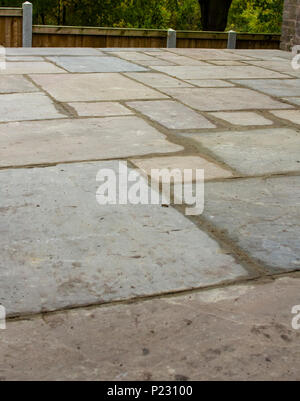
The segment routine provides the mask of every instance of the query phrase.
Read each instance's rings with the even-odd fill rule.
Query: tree
[[[201,10],[201,15],[202,29],[205,31],[223,31],[226,29],[229,10],[231,6],[233,0],[198,0]]]

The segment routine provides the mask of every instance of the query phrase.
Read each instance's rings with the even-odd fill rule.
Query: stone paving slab
[[[198,49],[179,48],[175,49],[168,49],[173,53],[186,56],[190,56],[197,59],[202,60],[231,60],[229,61],[236,60],[253,60],[253,57],[246,55],[236,52],[218,49],[203,49],[205,48]],[[251,54],[253,53],[248,53]]]
[[[238,79],[261,78],[288,78],[288,76],[277,72],[254,66],[218,66],[208,65],[206,66],[153,66],[153,69],[167,74],[183,80],[188,79]]]
[[[181,81],[176,79],[159,73],[154,73],[148,72],[146,73],[129,73],[125,74],[125,75],[138,81],[149,86],[152,86],[153,88],[176,87],[193,87],[189,83]]]
[[[65,48],[56,48],[46,47],[40,48],[35,47],[31,48],[6,48],[6,54],[9,56],[53,56],[57,55],[76,56],[95,56],[103,54],[102,52],[96,49],[80,47],[74,48],[69,47]]]
[[[129,61],[150,61],[150,63],[153,59],[153,57],[142,52],[137,52],[133,51],[127,52],[129,51],[123,51],[121,52],[113,52],[113,55]]]
[[[291,60],[293,56],[291,52],[284,51],[275,49],[237,49],[235,50],[229,50],[229,52],[235,55],[244,56],[250,58],[255,58],[263,60],[269,60],[281,58],[282,59],[287,59]]]
[[[284,80],[269,79],[265,80],[234,80],[231,82],[238,84],[263,92],[272,96],[282,97],[289,96],[300,96],[300,79],[288,79]]]
[[[6,196],[1,196],[0,204],[1,236],[0,303],[5,304],[8,314],[29,313],[63,308],[71,306],[105,302],[205,286],[248,276],[247,272],[219,244],[173,208],[164,208],[159,205],[104,205],[100,206],[96,201],[96,191],[100,184],[95,181],[99,169],[113,168],[117,173],[119,166],[117,162],[97,163],[83,163],[38,169],[0,171],[1,191]]]
[[[52,101],[43,93],[18,93],[14,94],[0,94],[0,122],[35,120],[42,120],[62,118],[66,118],[67,116],[58,111]]]
[[[82,57],[60,56],[55,57],[49,57],[48,59],[56,64],[61,67],[70,72],[76,73],[76,72],[80,73],[107,72],[111,73],[116,72],[141,71],[147,71],[147,69],[116,57],[108,57],[104,56],[96,57]]]
[[[300,110],[286,110],[284,111],[271,111],[272,114],[282,119],[287,120],[295,124],[296,124],[300,125]]]
[[[55,163],[71,161],[110,159],[120,157],[135,156],[156,153],[164,153],[182,151],[182,147],[168,142],[165,136],[141,119],[131,116],[126,117],[114,117],[83,119],[79,120],[73,119],[43,121],[18,124],[14,123],[0,124],[0,166],[13,166]]]
[[[271,128],[246,131],[232,131],[202,134],[187,134],[211,152],[219,159],[223,161],[229,166],[246,175],[263,175],[273,173],[281,173],[295,171],[300,171],[300,158],[299,154],[300,144],[300,133],[292,129],[286,128]]]
[[[224,232],[248,254],[257,261],[268,266],[271,272],[278,270],[300,270],[300,249],[299,245],[300,227],[300,176],[290,176],[289,177],[259,178],[244,180],[238,180],[207,184],[205,189],[206,203],[204,215],[217,229]],[[259,163],[259,154],[256,162]],[[279,159],[282,154],[278,153]]]
[[[109,116],[113,116],[130,115],[134,113],[124,106],[119,103],[115,102],[95,102],[85,103],[75,102],[73,103],[69,103],[70,106],[75,109],[75,110],[79,116],[95,116],[93,117],[102,116],[104,117]]]
[[[218,118],[226,121],[233,125],[251,126],[266,125],[272,125],[273,123],[274,122],[254,112],[217,112],[215,113],[211,113],[211,115]],[[287,112],[284,109],[283,114]]]
[[[172,62],[172,63],[183,66],[207,66],[208,64],[206,62],[191,58],[192,57],[187,57],[170,53],[164,53],[166,54],[161,54],[156,57],[158,57],[163,60]]]
[[[188,79],[184,81],[187,82],[193,85],[200,87],[231,87],[235,86],[234,84],[221,80],[204,80],[200,79],[192,80]]]
[[[0,76],[0,93],[12,93],[33,92],[38,92],[39,90],[36,86],[32,84],[29,80],[22,76],[18,75],[14,75],[10,76]]]
[[[257,285],[239,285],[181,296],[153,300],[127,305],[82,309],[8,322],[7,329],[1,333],[0,366],[1,380],[41,380],[46,381],[59,380],[76,381],[81,380],[110,381],[162,380],[231,381],[260,380],[281,381],[299,380],[300,361],[299,344],[299,333],[291,328],[291,307],[299,303],[300,279],[286,277]]]
[[[189,106],[198,110],[207,111],[243,110],[250,109],[284,109],[291,108],[291,106],[272,99],[270,97],[252,90],[241,88],[179,88],[181,89],[173,88],[163,88],[163,92],[179,100]]]
[[[291,61],[281,59],[283,60],[278,60],[258,61],[248,62],[253,65],[254,65],[279,72],[281,73],[290,75],[294,77],[300,77],[300,71],[295,70],[292,68]]]
[[[127,103],[128,106],[137,110],[151,119],[170,129],[188,129],[211,128],[215,128],[215,125],[213,124],[203,116],[183,105],[177,102],[165,100],[163,101],[130,102]]]
[[[295,105],[300,105],[300,97],[288,97],[286,98],[282,98],[282,100],[287,101]]]
[[[53,97],[62,102],[81,102],[92,101],[113,100],[117,101],[122,100],[153,99],[166,98],[167,96],[145,86],[119,74],[115,73],[99,73],[97,74],[72,74],[64,75],[64,78],[54,74],[49,74],[45,76],[39,75],[31,75],[32,79]]]
[[[30,62],[41,61],[45,61],[43,57],[39,56],[7,56],[6,59],[6,61],[21,61]]]
[[[43,61],[44,62],[31,62],[28,61],[24,62],[6,62],[6,67],[4,70],[0,69],[0,75],[26,74],[42,74],[61,73],[65,73],[67,72],[58,67],[51,63]]]

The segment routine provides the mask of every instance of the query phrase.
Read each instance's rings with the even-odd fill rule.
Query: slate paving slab
[[[162,91],[191,107],[201,111],[215,111],[236,110],[259,109],[283,109],[290,108],[291,106],[272,99],[270,97],[252,90],[241,88],[179,88],[181,89],[173,88],[164,88]]]
[[[273,79],[268,79],[266,80],[232,80],[233,83],[239,84],[270,95],[280,97],[291,96],[295,97],[300,96],[300,79],[285,79],[287,80],[279,79],[281,80]]]
[[[122,100],[153,99],[166,98],[167,96],[119,74],[115,73],[100,73],[96,74],[72,74],[64,75],[64,79],[60,75],[48,74],[46,76],[38,75],[31,75],[31,78],[46,91],[57,100],[63,102],[79,102],[92,101],[113,100],[117,101]]]
[[[182,151],[182,147],[168,142],[165,136],[149,125],[143,120],[133,116],[126,117],[114,117],[83,119],[79,120],[73,119],[43,121],[39,122],[31,122],[0,124],[0,166],[13,166],[55,163],[70,161],[110,159],[119,157],[134,156],[156,153],[164,153]]]
[[[261,175],[273,173],[281,173],[295,171],[300,171],[300,157],[299,153],[300,145],[300,133],[292,129],[286,128],[271,128],[265,129],[242,131],[231,131],[214,133],[188,134],[190,138],[192,138],[211,152],[219,159],[223,161],[229,166],[244,174],[251,175]]]
[[[76,72],[80,73],[107,72],[111,73],[116,72],[139,71],[147,71],[147,69],[116,57],[109,57],[105,56],[95,57],[94,56],[84,57],[58,56],[56,57],[48,57],[48,59],[56,64],[61,67],[70,72],[76,73]]]
[[[255,260],[268,266],[271,272],[282,270],[300,270],[300,249],[299,245],[300,227],[300,176],[290,176],[289,177],[259,178],[244,180],[236,180],[228,182],[210,183],[206,185],[206,203],[204,215],[218,230],[225,231],[227,235]],[[280,152],[277,157],[281,157]]]
[[[272,125],[273,123],[274,122],[264,117],[257,113],[253,112],[215,112],[217,113],[212,113],[210,114],[218,118],[226,121],[233,125],[251,126],[262,125]]]
[[[13,75],[11,76],[0,76],[0,93],[12,93],[33,92],[38,92],[39,90],[38,88],[27,79],[25,77],[18,75]]]
[[[159,205],[104,205],[100,206],[96,201],[96,191],[99,185],[95,180],[99,169],[111,168],[118,172],[119,162],[84,163],[36,169],[0,171],[1,192],[0,203],[1,237],[0,302],[6,306],[8,314],[14,314],[52,310],[78,305],[106,302],[209,285],[248,276],[247,272],[227,252],[223,252],[219,244],[173,208],[163,208]]]
[[[208,120],[203,116],[199,114],[185,106],[177,102],[165,100],[163,101],[130,102],[127,103],[127,105],[137,110],[147,116],[151,119],[166,127],[170,129],[186,129],[209,128],[215,128],[215,125]]]
[[[42,120],[62,118],[66,118],[67,116],[58,111],[52,101],[44,93],[18,93],[14,94],[0,94],[0,122],[35,120]]]

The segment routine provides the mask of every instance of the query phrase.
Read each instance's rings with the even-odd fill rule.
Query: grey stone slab
[[[282,111],[276,110],[278,111],[271,111],[271,113],[277,117],[282,119],[287,120],[295,124],[300,125],[300,110],[280,110]]]
[[[18,93],[14,94],[0,94],[0,121],[3,122],[15,121],[34,120],[54,119],[61,118],[66,118],[67,116],[59,112],[51,100],[43,93]]]
[[[110,168],[117,172],[119,167],[118,162],[61,165],[54,167],[39,169],[0,171],[1,194],[0,203],[0,246],[1,250],[0,273],[0,303],[5,305],[9,315],[52,310],[78,305],[107,302],[206,286],[248,276],[247,272],[211,238],[173,208],[164,208],[159,205],[99,205],[96,201],[96,191],[100,184],[95,181],[98,170]]]
[[[282,109],[291,108],[291,106],[272,99],[270,97],[252,90],[241,88],[179,88],[181,89],[173,88],[164,88],[162,91],[191,107],[199,110],[208,111],[216,111],[258,109]]]
[[[300,249],[299,245],[300,229],[300,176],[291,176],[290,177],[260,178],[244,180],[235,180],[230,182],[212,183],[206,185],[206,201],[205,216],[218,230],[225,231],[227,236],[255,260],[269,267],[271,271],[282,270],[300,270]],[[277,157],[281,157],[280,152]]]
[[[151,119],[170,129],[186,129],[209,128],[216,128],[213,124],[203,116],[199,114],[185,106],[175,101],[163,100],[165,101],[128,102],[128,105],[133,108],[137,110],[147,116]]]
[[[27,79],[26,78],[19,75],[14,76],[14,75],[10,76],[0,76],[0,93],[13,93],[32,92],[36,92],[40,90]]]
[[[92,73],[95,72],[116,72],[139,71],[147,71],[147,69],[116,57],[97,56],[93,57],[83,57],[61,56],[55,57],[49,57],[48,59],[63,68],[70,72]]]
[[[189,57],[166,52],[165,54],[161,54],[157,55],[157,57],[163,60],[171,62],[178,65],[187,66],[204,66],[208,65],[208,63]]]
[[[71,56],[69,55],[76,56],[93,56],[102,55],[101,51],[91,48],[79,48],[81,47],[73,48],[68,47],[66,48],[55,48],[47,47],[39,48],[33,47],[35,48],[7,48],[5,53],[9,56],[49,56],[62,55]]]
[[[77,102],[68,104],[73,107],[79,116],[113,116],[130,115],[134,113],[124,106],[119,103],[115,102],[90,102],[84,103]]]
[[[232,83],[221,80],[200,80],[202,79],[191,80],[187,79],[185,81],[193,85],[200,87],[233,87],[234,85]]]
[[[209,65],[205,66],[153,66],[153,69],[157,70],[180,79],[234,79],[238,78],[242,79],[257,78],[288,78],[288,76],[274,71],[264,69],[259,67],[253,66],[218,66]]]
[[[271,60],[255,61],[251,61],[250,64],[253,65],[264,68],[276,71],[281,73],[290,75],[296,77],[300,77],[300,70],[294,70],[292,66],[291,61],[283,59],[279,60]]]
[[[286,59],[292,59],[292,53],[290,52],[274,49],[238,49],[234,50],[230,50],[230,54],[231,53],[235,55],[251,57],[263,60],[270,60],[279,58]]]
[[[118,52],[118,51],[113,53],[113,55],[117,56],[123,59],[130,61],[149,61],[153,60],[153,57],[144,53],[141,51],[137,52],[133,51],[127,52],[127,48],[126,51]]]
[[[139,60],[138,63],[140,65],[142,65],[146,67],[159,66],[171,66],[175,65],[175,64],[169,61],[160,60],[160,59],[154,57],[153,56],[151,60],[143,61],[145,60]]]
[[[54,74],[49,74],[45,76],[39,75],[31,75],[32,79],[45,90],[58,100],[62,102],[76,102],[111,100],[116,101],[122,100],[153,99],[165,98],[168,97],[158,92],[117,73],[99,73],[97,74],[69,74],[62,76]]]
[[[44,61],[44,58],[39,56],[13,56],[9,57],[10,56],[6,57],[6,61],[22,61],[31,62],[40,61]]]
[[[149,86],[152,86],[153,88],[174,87],[191,87],[193,86],[189,84],[176,79],[165,75],[160,73],[154,73],[148,72],[146,73],[127,73],[126,75],[129,77]]]
[[[273,79],[268,79],[266,80],[234,80],[231,82],[238,84],[243,85],[248,87],[265,93],[270,95],[279,97],[292,96],[300,96],[300,79],[279,79],[281,80]]]
[[[299,278],[283,277],[266,283],[231,286],[180,296],[149,300],[135,303],[66,311],[8,322],[6,331],[1,331],[0,364],[2,381],[100,381],[148,381],[204,380],[213,381],[298,381],[300,368],[299,341],[299,331],[291,329],[291,306],[299,303]]]
[[[289,102],[295,105],[300,105],[300,97],[288,97],[286,98],[282,98],[282,100]]]
[[[216,133],[198,134],[189,134],[189,137],[194,139],[228,165],[240,172],[247,175],[251,175],[298,171],[300,170],[300,157],[299,153],[300,145],[300,133],[294,130],[286,128],[270,128],[268,129],[263,129],[247,131],[220,132]]]
[[[188,56],[201,60],[231,60],[229,61],[236,60],[253,60],[253,58],[245,55],[231,52],[224,49],[203,49],[205,48],[197,49],[182,48],[170,49],[170,52],[181,55]]]
[[[218,118],[226,121],[233,125],[249,126],[268,125],[272,125],[273,121],[270,120],[257,113],[253,112],[215,112],[217,113],[212,113],[212,115]]]
[[[139,47],[135,48],[136,47],[129,48],[119,47],[121,48],[115,47],[111,48],[100,48],[98,49],[104,52],[125,52],[123,51],[130,52],[136,52],[140,51],[145,52],[155,52],[159,50],[158,48],[143,48]]]
[[[53,163],[68,161],[97,160],[148,154],[153,153],[176,152],[182,150],[181,146],[175,145],[167,141],[164,136],[140,118],[128,116],[129,117],[115,117],[84,119],[71,119],[36,122],[0,124],[0,166],[14,166]]]
[[[0,71],[0,75],[4,75],[25,74],[42,74],[61,73],[65,73],[67,72],[51,63],[45,61],[39,62],[23,61],[25,62],[6,62],[6,68]]]

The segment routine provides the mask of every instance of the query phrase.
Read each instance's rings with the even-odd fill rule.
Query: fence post
[[[170,29],[168,30],[167,39],[167,48],[176,48],[176,31],[172,29]]]
[[[32,15],[33,11],[32,3],[31,3],[27,1],[22,5],[23,13],[23,39],[22,44],[23,42],[23,47],[32,47],[32,23],[33,19]]]
[[[232,30],[228,32],[228,38],[227,49],[236,49],[237,33],[234,31]]]

